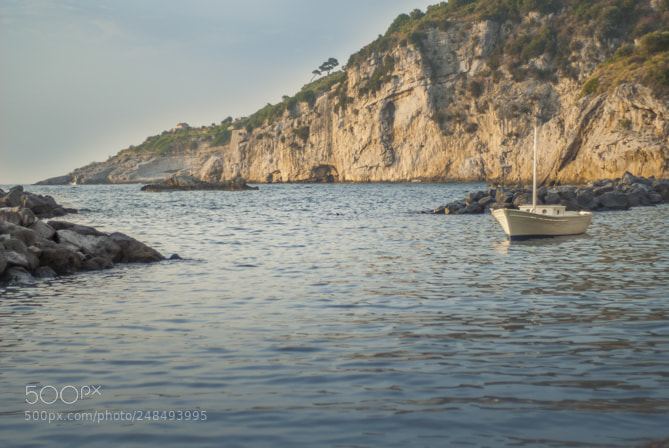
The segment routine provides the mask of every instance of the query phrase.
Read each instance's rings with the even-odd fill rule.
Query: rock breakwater
[[[637,206],[649,206],[669,201],[669,179],[659,179],[638,177],[627,172],[623,177],[613,180],[592,181],[585,186],[555,186],[549,187],[543,186],[537,189],[537,204],[542,205],[565,205],[569,211],[588,210],[594,211],[625,210]],[[464,199],[454,201],[428,212],[435,214],[470,214],[483,213],[489,209],[504,208],[518,208],[521,204],[532,204],[532,190],[521,185],[514,187],[493,187],[467,194]]]
[[[152,262],[164,260],[164,256],[154,249],[129,236],[119,232],[109,233],[100,232],[95,228],[58,220],[43,221],[40,217],[47,217],[51,214],[61,215],[62,211],[73,210],[61,207],[51,198],[23,192],[22,187],[15,187],[6,195],[0,189],[1,205],[13,204],[16,198],[27,198],[18,205],[0,207],[0,282],[17,283],[28,283],[37,278],[48,278],[83,271],[101,270],[113,267],[117,263]],[[11,195],[11,201],[4,200]]]
[[[0,188],[0,208],[17,207],[28,209],[32,211],[37,218],[49,218],[58,217],[73,213],[77,213],[76,209],[64,207],[56,203],[55,199],[48,195],[42,195],[26,192],[24,191],[23,187],[19,185],[11,188],[7,193]]]

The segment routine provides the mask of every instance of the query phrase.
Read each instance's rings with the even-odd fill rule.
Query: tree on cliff
[[[331,57],[320,66],[318,70],[322,73],[324,71],[326,71],[329,76],[330,71],[334,69],[335,67],[339,65],[339,63],[337,59]]]

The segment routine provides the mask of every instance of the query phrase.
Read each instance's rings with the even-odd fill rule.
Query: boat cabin
[[[522,211],[543,215],[552,216],[564,216],[566,212],[566,206],[562,205],[537,205],[535,208],[531,205],[522,205],[518,207]]]

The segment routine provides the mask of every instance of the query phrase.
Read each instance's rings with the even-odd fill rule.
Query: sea
[[[669,204],[596,214],[586,235],[510,242],[490,214],[447,216],[421,213],[483,188],[483,184],[273,184],[242,192],[208,191],[146,193],[137,185],[91,186],[25,186],[26,191],[52,195],[60,204],[80,210],[63,218],[108,232],[121,231],[181,260],[116,266],[112,269],[36,281],[30,284],[0,286],[0,445],[4,447],[581,447],[633,447],[669,438]]]

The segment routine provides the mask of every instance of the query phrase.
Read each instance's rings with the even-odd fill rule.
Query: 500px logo
[[[59,388],[51,385],[40,386],[36,385],[26,385],[26,403],[31,405],[40,403],[49,405],[58,402],[66,404],[75,404],[79,399],[88,398],[96,396],[102,396],[101,386],[87,385],[78,387],[71,385],[66,385]]]

